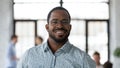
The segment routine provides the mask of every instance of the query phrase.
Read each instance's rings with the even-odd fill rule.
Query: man
[[[60,7],[56,7],[52,9],[49,13],[47,19],[46,29],[49,35],[49,37],[47,41],[48,42],[46,42],[42,45],[41,46],[32,48],[27,51],[20,62],[18,66],[18,68],[95,68],[95,64],[93,60],[84,52],[79,49],[71,44],[68,39],[69,33],[70,35],[71,27],[71,23],[70,25],[71,18],[69,12],[64,8]]]
[[[35,46],[38,46],[42,44],[43,40],[44,39],[40,36],[36,36],[35,39]]]
[[[95,51],[93,55],[93,58],[96,63],[96,68],[103,68],[103,66],[100,62],[100,56],[99,52]]]
[[[112,68],[113,65],[109,60],[105,62],[103,66],[105,68]]]
[[[16,68],[16,64],[18,63],[16,63],[18,59],[16,56],[15,45],[17,42],[17,36],[16,35],[12,35],[11,37],[11,41],[8,47],[7,52],[7,59],[6,68]]]

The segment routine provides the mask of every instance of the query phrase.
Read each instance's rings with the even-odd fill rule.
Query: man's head
[[[49,20],[52,12],[56,10],[63,10],[67,13],[69,17],[69,21],[71,21],[71,17],[67,9],[66,9],[62,7],[56,7],[52,9],[49,13],[47,17],[47,23],[49,23]]]
[[[49,34],[49,38],[53,40],[58,43],[64,42],[68,40],[68,37],[70,33],[71,27],[71,23],[70,25],[71,18],[69,13],[65,8],[61,7],[57,7],[55,8],[54,8],[50,11],[48,15],[47,20],[48,23],[46,24],[46,28]]]
[[[109,61],[108,61],[104,63],[103,67],[106,68],[112,68],[113,66],[113,64]]]
[[[35,39],[35,44],[38,45],[42,43],[43,42],[43,38],[40,36],[36,36]]]
[[[94,51],[93,58],[97,65],[98,64],[100,63],[100,56],[99,52],[96,51],[95,53]]]
[[[17,35],[13,35],[11,36],[11,40],[15,45],[17,42],[18,35],[17,37]]]

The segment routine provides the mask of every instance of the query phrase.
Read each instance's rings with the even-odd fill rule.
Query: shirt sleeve
[[[95,63],[91,58],[89,55],[85,54],[84,59],[84,63],[83,61],[84,67],[85,68],[96,68],[96,64]]]
[[[20,60],[17,65],[17,68],[28,68],[27,65],[28,65],[28,61],[29,57],[28,59],[29,55],[29,50],[25,52],[25,53]]]
[[[12,57],[16,56],[14,48],[12,44],[9,44],[8,48],[7,49],[7,58],[9,58],[11,60]]]

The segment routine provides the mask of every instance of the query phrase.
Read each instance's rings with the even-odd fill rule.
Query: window
[[[54,7],[58,6],[63,3],[60,1],[64,1],[62,6],[68,9],[71,15],[72,19],[71,24],[72,24],[72,28],[71,33],[69,37],[69,41],[76,46],[81,49],[85,51],[92,56],[93,52],[96,51],[100,52],[102,59],[101,57],[101,62],[104,63],[108,59],[109,51],[108,53],[109,36],[108,31],[109,33],[109,0],[51,0],[52,1],[44,0],[14,0],[14,10],[15,28],[15,32],[19,37],[19,41],[18,45],[21,45],[20,49],[18,46],[17,52],[21,53],[21,56],[23,52],[21,51],[25,51],[31,47],[35,46],[34,45],[34,39],[35,35],[39,35],[43,37],[44,41],[47,40],[48,36],[48,34],[45,28],[45,24],[48,22],[46,20],[48,12]],[[20,21],[17,21],[18,20]],[[26,20],[28,21],[25,21]]]
[[[73,44],[82,50],[86,51],[85,50],[85,45],[86,43],[85,38],[86,40],[85,35],[85,21],[80,20],[82,21],[72,20],[71,23],[72,27],[70,36],[69,37],[70,42],[72,42],[72,44]]]
[[[107,44],[108,46],[108,32],[107,34],[108,30],[107,26],[108,27],[107,25],[107,21],[88,21],[88,47],[89,49],[88,53],[92,56],[95,51],[101,52],[100,53],[101,59],[101,63],[104,63],[104,61],[107,61],[108,54],[107,50],[108,50]]]
[[[15,34],[18,35],[18,43],[16,44],[17,46],[16,45],[17,52],[17,56],[20,57],[21,57],[21,54],[22,56],[24,52],[28,49],[34,46],[34,42],[35,30],[34,32],[35,28],[35,24],[34,21],[16,21],[15,26]]]

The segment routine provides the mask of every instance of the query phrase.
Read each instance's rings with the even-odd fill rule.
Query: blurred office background
[[[102,64],[106,62],[108,60],[112,62],[113,64],[113,68],[119,68],[120,66],[120,58],[115,57],[113,54],[115,48],[120,47],[120,26],[119,28],[120,22],[120,4],[120,0],[0,0],[0,61],[0,68],[4,68],[5,66],[5,53],[7,46],[7,45],[10,40],[10,36],[13,34],[19,35],[18,36],[18,42],[16,47],[17,57],[21,58],[21,57],[28,48],[34,47],[35,43],[34,44],[35,36],[39,35],[43,37],[44,41],[46,41],[48,36],[47,32],[45,28],[46,20],[48,12],[54,7],[59,6],[66,7],[64,8],[68,9],[71,15],[72,19],[71,23],[72,25],[72,29],[71,33],[69,37],[70,42],[87,53],[92,57],[93,53],[96,51],[100,52],[101,58],[101,62]]]

